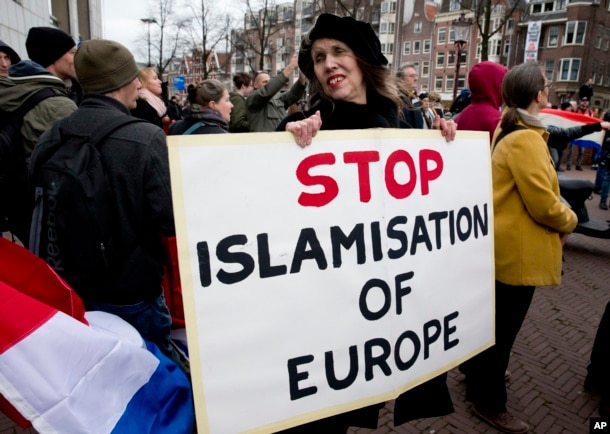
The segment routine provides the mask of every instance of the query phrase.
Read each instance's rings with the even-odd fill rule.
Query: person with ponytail
[[[505,76],[502,85],[502,95],[505,107],[492,141],[492,172],[494,223],[495,272],[495,345],[467,361],[461,367],[466,383],[466,399],[473,402],[473,413],[485,422],[506,433],[523,433],[528,431],[528,425],[507,411],[507,393],[504,375],[508,366],[511,349],[529,308],[536,286],[560,285],[561,281],[562,247],[578,222],[574,212],[561,202],[557,174],[546,142],[549,134],[539,117],[541,110],[546,107],[550,86],[539,66],[531,62],[513,67]]]

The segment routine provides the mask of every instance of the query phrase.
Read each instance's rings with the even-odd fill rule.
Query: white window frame
[[[440,27],[438,28],[437,37],[437,44],[446,44],[447,40],[447,36],[446,27]],[[442,41],[441,39],[441,35],[443,35]]]
[[[445,67],[445,52],[441,51],[440,51],[436,53],[435,62],[435,68],[437,69],[441,69]],[[440,62],[440,66],[439,64],[439,60],[443,60]]]
[[[441,75],[436,75],[434,78],[434,87],[435,91],[443,91],[443,76]]]
[[[411,42],[409,41],[403,43],[403,55],[410,55],[411,53]]]
[[[566,23],[563,45],[583,45],[586,33],[587,21],[570,21]],[[571,40],[569,41],[568,39],[571,34]],[[583,31],[579,32],[580,28]],[[570,32],[570,27],[572,29]]]
[[[560,59],[558,75],[558,81],[567,81],[578,82],[580,70],[582,63],[582,59],[578,58],[564,58]],[[567,69],[567,77],[564,73],[564,69]],[[575,65],[577,65],[574,73]],[[563,67],[567,64],[567,68]]]
[[[429,77],[430,73],[430,62],[428,61],[424,61],[422,62],[421,73],[421,77]]]
[[[559,26],[555,25],[551,25],[549,28],[549,31],[547,39],[547,47],[551,48],[552,47],[557,47],[559,43],[559,35],[560,31]]]
[[[426,39],[424,40],[423,41],[423,48],[422,52],[425,54],[427,54],[431,52],[431,48],[432,42],[431,44],[431,39]]]
[[[451,73],[450,75],[445,76],[445,90],[448,92],[453,91],[454,83],[454,77]]]

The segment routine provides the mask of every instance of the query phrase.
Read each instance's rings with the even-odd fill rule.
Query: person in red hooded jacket
[[[459,130],[489,131],[490,141],[499,122],[501,117],[502,93],[502,81],[507,72],[507,68],[502,65],[489,61],[484,61],[475,65],[470,71],[468,75],[468,83],[471,93],[471,103],[457,116],[456,121]]]

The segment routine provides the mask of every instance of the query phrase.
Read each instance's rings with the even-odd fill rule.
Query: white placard
[[[459,132],[454,142],[447,143],[437,131],[376,129],[366,130],[320,132],[311,146],[301,150],[288,132],[169,137],[172,186],[191,363],[199,433],[270,432],[389,399],[449,369],[493,344],[493,229],[489,142],[488,133]]]

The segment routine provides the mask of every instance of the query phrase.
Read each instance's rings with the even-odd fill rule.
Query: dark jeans
[[[529,286],[513,286],[495,281],[495,306],[496,316],[495,320],[496,334],[496,341],[495,345],[462,364],[459,369],[466,375],[466,399],[472,402],[475,406],[483,411],[490,413],[506,412],[507,393],[504,375],[509,363],[510,353],[515,340],[525,318],[533,297],[535,287]]]
[[[163,293],[158,297],[149,301],[144,301],[130,305],[115,305],[106,303],[86,302],[85,305],[88,311],[98,310],[117,315],[137,329],[144,340],[154,343],[166,355],[172,360],[177,363],[180,368],[188,374],[186,367],[175,349],[170,342],[170,329],[172,320],[168,309],[165,300]]]
[[[590,362],[587,368],[587,382],[593,386],[602,396],[603,400],[610,400],[610,301],[606,306],[605,311],[600,321],[591,353]]]

